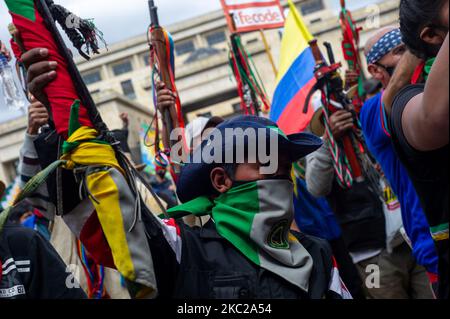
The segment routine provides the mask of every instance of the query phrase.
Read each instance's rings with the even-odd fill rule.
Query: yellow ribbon
[[[86,180],[89,190],[93,197],[90,199],[95,208],[104,234],[111,249],[113,258],[118,271],[126,278],[133,282],[136,278],[135,270],[129,249],[127,241],[121,209],[119,191],[113,179],[108,171],[102,171],[93,173],[87,176]],[[87,127],[81,127],[71,135],[67,142],[71,143],[78,142],[82,143],[69,153],[63,155],[61,159],[67,161],[65,168],[71,170],[78,166],[86,166],[97,165],[115,168],[125,176],[124,170],[120,167],[115,155],[114,149],[107,144],[88,142],[97,138],[98,134],[95,129]]]

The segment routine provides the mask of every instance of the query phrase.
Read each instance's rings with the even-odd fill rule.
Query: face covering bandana
[[[401,44],[402,44],[402,37],[400,29],[395,29],[387,33],[376,42],[371,49],[367,55],[367,64],[374,64],[379,61],[387,54],[392,50]]]
[[[426,81],[427,81],[433,65],[436,59],[435,57],[433,58],[431,58],[426,61],[425,64],[423,72],[423,76],[425,80]]]
[[[198,216],[211,215],[215,222],[219,234],[230,242],[245,256],[255,264],[283,278],[298,287],[307,292],[309,287],[309,281],[314,261],[308,252],[290,231],[294,216],[293,199],[293,183],[287,180],[261,180],[254,182],[250,182],[234,187],[229,191],[212,201],[207,197],[201,197],[167,211],[171,217],[178,218],[191,214]]]

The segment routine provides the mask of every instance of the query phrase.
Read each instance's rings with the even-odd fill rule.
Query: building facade
[[[176,82],[186,120],[191,121],[199,116],[217,116],[230,117],[240,112],[240,102],[232,72],[229,66],[228,39],[230,35],[223,12],[220,10],[166,27],[175,41],[175,64]],[[142,122],[150,124],[154,110],[152,91],[152,73],[149,60],[148,36],[144,34],[112,45],[89,61],[78,58],[76,62],[86,84],[98,104],[107,124],[114,128],[118,125],[118,113],[122,110],[129,112],[134,128],[138,129]],[[330,7],[330,0],[293,0],[303,15],[310,31],[321,42],[330,42],[335,50],[336,60],[342,60],[341,43],[341,33],[338,16]],[[25,119],[18,119],[8,123],[0,124],[0,177],[8,182],[15,175],[14,168],[23,136],[26,123]],[[353,12],[354,18],[364,29],[361,40],[362,44],[380,27],[398,23],[398,12],[399,0],[389,0]],[[263,82],[269,98],[273,96],[276,86],[276,78],[259,31],[242,35],[242,42],[250,55]],[[271,53],[275,61],[279,61],[282,30],[269,30],[264,32],[270,46]],[[131,147],[136,149],[139,142],[138,131],[133,131],[130,140]],[[107,103],[100,103],[106,96],[115,97]],[[287,1],[282,1],[283,6],[287,7]]]

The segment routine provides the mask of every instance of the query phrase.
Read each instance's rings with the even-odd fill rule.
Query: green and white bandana
[[[312,257],[299,241],[289,231],[294,218],[293,195],[293,183],[289,181],[271,180],[260,180],[262,181],[250,182],[234,188],[212,201],[206,196],[198,198],[189,202],[171,209],[168,212],[171,217],[178,218],[191,214],[198,216],[211,215],[215,222],[218,233],[232,244],[244,255],[255,264],[283,278],[292,284],[308,292],[310,276],[312,271],[313,263]]]

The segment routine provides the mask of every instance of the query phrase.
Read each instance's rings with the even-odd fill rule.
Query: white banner
[[[272,3],[275,1],[273,0],[225,0],[225,4],[228,6],[241,5],[246,5],[250,4],[251,5],[262,3]]]
[[[279,28],[283,27],[285,20],[282,7],[281,6],[279,0],[221,0],[222,5],[230,30],[235,33],[256,31],[257,30]]]
[[[272,6],[268,7],[253,7],[244,9],[234,10],[229,10],[233,15],[234,20],[236,28],[239,29],[255,27],[264,27],[282,24],[284,24],[284,18],[282,12],[278,6]]]

